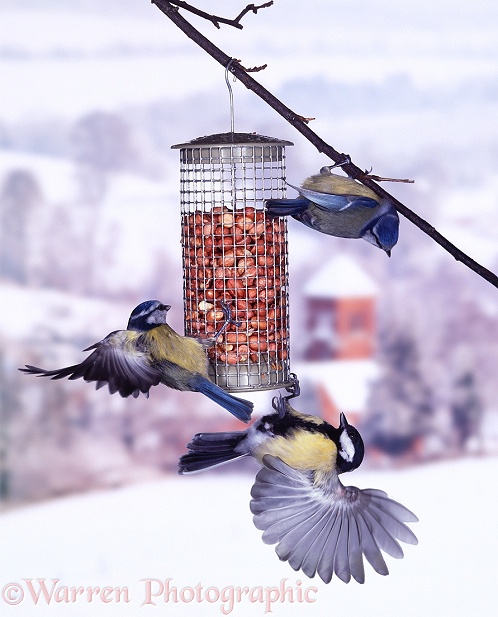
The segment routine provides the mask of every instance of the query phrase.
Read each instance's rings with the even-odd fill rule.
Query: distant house
[[[340,255],[331,259],[311,277],[304,289],[308,344],[305,348],[303,361],[293,364],[293,369],[299,377],[303,393],[310,388],[319,414],[332,423],[336,425],[339,413],[344,412],[352,423],[359,423],[366,406],[369,383],[378,376],[378,368],[372,357],[375,351],[377,330],[376,309],[378,290],[374,281],[351,257]]]
[[[305,359],[311,361],[337,359],[363,359],[372,357],[375,349],[376,327],[376,306],[377,288],[374,282],[357,264],[351,257],[339,256],[333,258],[310,279],[304,289],[309,343],[305,352]]]

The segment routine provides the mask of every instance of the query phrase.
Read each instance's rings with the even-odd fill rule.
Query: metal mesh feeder
[[[230,308],[232,317],[242,324],[238,327],[231,324],[219,338],[215,346],[208,350],[211,379],[228,391],[245,391],[282,388],[293,384],[289,364],[288,265],[287,226],[285,218],[269,219],[264,210],[264,200],[285,197],[285,147],[289,142],[252,134],[227,133],[198,138],[188,143],[172,146],[180,151],[182,231],[182,248],[184,283],[185,335],[196,337],[210,336],[223,324],[224,318],[220,303],[225,302]]]

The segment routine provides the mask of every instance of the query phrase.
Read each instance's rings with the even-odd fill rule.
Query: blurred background
[[[2,577],[67,575],[91,581],[105,574],[124,586],[128,578],[196,573],[174,548],[175,560],[167,561],[172,541],[203,554],[189,528],[228,516],[205,550],[211,559],[219,542],[232,571],[241,521],[252,539],[245,550],[255,552],[260,576],[275,581],[296,575],[261,543],[246,506],[256,466],[235,464],[194,480],[176,478],[176,463],[190,437],[198,431],[233,429],[233,421],[203,396],[155,387],[149,399],[124,400],[83,382],[51,381],[27,377],[16,370],[27,363],[53,369],[81,361],[81,350],[126,324],[130,311],[142,300],[156,298],[171,304],[170,325],[183,330],[178,153],[170,146],[230,129],[229,100],[223,68],[185,37],[155,6],[143,0],[3,1],[0,15],[0,485],[2,554],[8,554]],[[302,393],[294,406],[336,422],[342,410],[361,431],[367,446],[366,461],[350,482],[369,481],[425,516],[426,549],[415,548],[397,568],[398,579],[366,580],[392,594],[383,614],[391,616],[417,576],[425,598],[440,598],[450,579],[456,590],[451,615],[462,614],[470,599],[452,577],[436,582],[421,564],[437,560],[460,533],[463,519],[477,536],[465,535],[470,551],[489,551],[498,538],[483,534],[498,509],[487,489],[498,473],[498,291],[454,259],[405,219],[401,221],[400,240],[390,258],[362,240],[345,241],[318,234],[289,220],[291,367],[301,380]],[[415,179],[415,184],[384,184],[387,189],[483,266],[498,272],[498,9],[494,0],[467,3],[381,0],[356,2],[276,0],[273,6],[243,18],[244,30],[214,26],[193,16],[185,16],[224,51],[248,66],[269,64],[256,78],[299,115],[316,118],[310,127],[335,148],[377,175]],[[243,85],[234,81],[235,129],[293,141],[287,149],[287,180],[295,185],[330,162]],[[318,603],[306,607],[279,605],[275,612],[317,612],[352,586],[330,589],[319,583]],[[144,565],[136,577],[121,564],[129,562],[116,549],[117,537],[137,538],[131,562]],[[202,9],[235,18],[246,2],[203,1]],[[272,392],[253,395],[256,416],[269,410]],[[371,596],[344,596],[361,615]],[[191,521],[184,510],[207,507],[207,517]],[[101,614],[129,614],[130,606],[106,606]],[[415,603],[405,614],[441,614]],[[451,555],[433,570],[459,569]],[[218,563],[213,585],[231,580]],[[201,605],[181,610],[219,613],[219,607]],[[264,614],[261,606],[249,605],[235,614]],[[68,550],[47,557],[61,537]],[[158,539],[163,524],[179,538]],[[472,574],[481,585],[489,573],[484,567]],[[493,596],[486,591],[479,596],[483,612]],[[84,560],[80,570],[71,570],[75,553]],[[145,523],[152,532],[137,547]],[[240,583],[249,584],[249,572],[240,572]]]

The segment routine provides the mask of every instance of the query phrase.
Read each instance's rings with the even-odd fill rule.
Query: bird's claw
[[[343,154],[343,159],[333,165],[327,166],[322,167],[320,170],[320,174],[325,175],[330,174],[331,170],[335,168],[345,166],[343,165],[351,164],[351,159],[350,155],[346,154]]]
[[[234,325],[239,328],[242,324],[242,322],[235,320],[231,317],[231,313],[229,305],[224,301],[220,301],[220,305],[225,319],[223,324],[213,336],[208,339],[209,347],[215,345],[219,338],[223,333],[229,325]]]
[[[290,393],[289,395],[285,397],[286,400],[297,397],[300,395],[300,386],[299,381],[296,374],[295,373],[291,373],[290,378],[291,376],[292,382],[290,385],[286,387],[286,391]]]
[[[239,327],[242,325],[242,321],[234,320],[231,316],[231,311],[229,306],[224,300],[220,301],[220,305],[224,315],[226,324],[230,324]]]
[[[286,410],[286,401],[287,399],[282,397],[280,394],[278,397],[273,397],[272,402],[272,406],[278,413],[279,418],[283,418],[285,416]]]
[[[231,313],[229,305],[224,301],[222,300],[221,299],[220,304],[221,308],[223,312],[225,319],[225,321],[230,321],[231,317]]]
[[[290,393],[289,395],[284,397],[280,394],[272,399],[272,406],[275,411],[278,412],[279,418],[283,418],[287,411],[288,400],[295,397],[299,396],[300,392],[300,388],[299,381],[297,377],[293,372],[291,375],[292,383],[286,387],[286,391]]]

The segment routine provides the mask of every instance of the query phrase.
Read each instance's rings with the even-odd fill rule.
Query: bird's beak
[[[388,257],[391,257],[391,250],[387,250],[385,251]]]
[[[347,421],[345,414],[341,412],[340,417],[340,427],[341,429],[345,429],[349,424]]]

